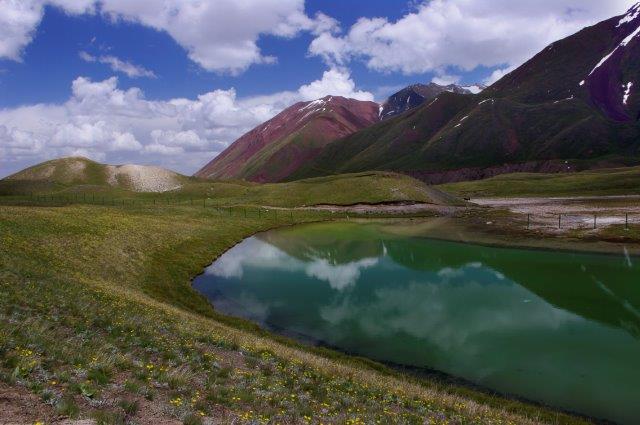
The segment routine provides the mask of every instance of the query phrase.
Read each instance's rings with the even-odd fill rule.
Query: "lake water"
[[[394,227],[381,224],[325,223],[275,230],[252,237],[229,250],[194,280],[194,287],[208,297],[218,311],[252,320],[263,326],[308,342],[322,343],[376,360],[444,372],[490,389],[596,417],[628,424],[640,424],[640,268],[635,257],[497,248],[399,235]]]

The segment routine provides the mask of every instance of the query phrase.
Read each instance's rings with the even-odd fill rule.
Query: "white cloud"
[[[141,77],[152,78],[157,78],[154,72],[143,67],[120,59],[114,56],[109,55],[96,57],[82,50],[79,54],[80,58],[87,62],[93,63],[96,62],[109,65],[110,68],[115,72],[120,72],[125,74],[131,78],[137,78]]]
[[[275,246],[258,239],[249,239],[231,249],[217,261],[208,267],[204,273],[227,278],[241,279],[246,268],[259,268],[292,272],[303,272],[308,276],[328,283],[331,288],[337,291],[342,291],[356,284],[363,271],[378,264],[380,258],[374,257],[364,258],[346,263],[336,264],[324,258],[311,258],[304,261],[294,258]]]
[[[32,41],[35,32],[38,25],[43,18],[45,0],[0,0],[0,58],[7,58],[13,60],[20,60],[23,49]],[[45,3],[62,8],[66,13],[75,14],[91,13],[94,9],[94,0],[49,0]]]
[[[94,159],[121,162],[153,163],[191,174],[211,159],[237,138],[257,125],[271,118],[285,108],[296,102],[332,95],[371,99],[370,93],[357,90],[347,70],[329,70],[324,73],[322,78],[296,90],[279,92],[264,96],[238,98],[234,89],[216,90],[200,95],[195,99],[177,98],[164,101],[146,99],[142,91],[134,87],[125,90],[118,88],[118,78],[112,77],[98,82],[81,76],[72,81],[70,98],[62,104],[40,104],[0,110],[0,162],[4,170],[8,163],[15,171],[21,166],[57,157],[81,153]]]
[[[311,18],[304,13],[304,0],[218,0],[214,1],[168,0],[162,2],[138,0],[0,0],[0,57],[19,61],[23,49],[31,42],[36,29],[42,19],[45,5],[55,6],[70,14],[101,13],[111,20],[133,22],[167,33],[186,50],[189,58],[206,70],[235,74],[242,72],[253,64],[273,63],[278,59],[262,53],[257,41],[263,35],[271,35],[288,38],[294,37],[303,30],[316,34],[334,32],[338,26],[335,20],[321,13]],[[111,66],[119,67],[121,71],[134,69],[124,63],[117,62],[117,58],[111,57]]]
[[[490,85],[494,83],[517,68],[516,64],[511,66],[508,66],[504,68],[499,68],[493,71],[491,75],[483,82],[486,85]]]
[[[343,37],[324,32],[312,42],[309,48],[311,54],[323,57],[325,61],[333,66],[346,64],[351,60],[363,60],[370,69],[383,72],[401,72],[407,74],[416,74],[450,68],[468,71],[480,66],[494,67],[519,65],[550,43],[571,34],[584,27],[600,20],[624,13],[636,0],[549,0],[527,1],[496,0],[490,2],[482,0],[435,0],[419,4],[415,11],[394,22],[381,18],[360,18]]]
[[[351,78],[347,70],[330,69],[324,72],[322,79],[300,87],[299,92],[303,100],[312,100],[321,98],[327,95],[333,95],[367,101],[373,101],[373,94],[363,91],[356,90],[355,83]]]
[[[433,78],[432,81],[433,83],[441,85],[449,85],[454,84],[460,81],[461,77],[459,76],[454,75],[440,74]]]

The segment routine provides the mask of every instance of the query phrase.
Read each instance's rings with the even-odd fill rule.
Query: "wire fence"
[[[351,211],[346,208],[331,210],[324,208],[269,207],[254,205],[223,204],[223,200],[185,195],[171,196],[156,194],[140,194],[136,196],[98,193],[53,194],[31,193],[24,195],[0,195],[0,205],[54,207],[81,204],[117,207],[190,207],[211,210],[222,216],[282,220],[287,219],[294,220],[294,214],[311,214],[336,218],[383,216],[430,217],[437,215],[432,211],[427,211],[401,214],[370,210],[361,212]],[[640,224],[640,212],[628,212],[617,210],[594,213],[532,213],[515,215],[493,220],[487,224],[522,227],[531,230],[543,229],[560,231],[597,229],[613,225],[623,225],[625,229]],[[445,214],[454,219],[455,215]]]
[[[599,213],[566,213],[526,214],[526,229],[549,228],[560,230],[569,230],[573,229],[580,230],[596,229],[612,225],[623,225],[626,230],[632,225],[640,223],[640,214],[633,212],[625,212],[615,211],[607,212],[606,211]]]
[[[170,207],[206,210],[222,217],[254,219],[263,219],[281,221],[312,216],[319,219],[361,217],[367,214],[340,209],[332,210],[321,208],[306,207],[302,208],[279,206],[263,206],[249,203],[241,204],[234,202],[225,203],[225,199],[216,199],[182,195],[176,196],[165,196],[153,194],[140,194],[136,196],[119,196],[111,194],[91,193],[65,194],[35,194],[21,195],[0,196],[0,206],[51,207],[62,207],[74,205],[87,205],[122,208],[165,208]],[[391,215],[382,213],[378,216]]]

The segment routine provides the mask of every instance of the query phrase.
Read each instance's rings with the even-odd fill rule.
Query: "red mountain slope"
[[[283,180],[304,164],[316,157],[327,144],[379,121],[379,104],[334,96],[328,96],[314,101],[296,103],[268,121],[255,128],[241,137],[194,175],[199,177],[217,179],[244,179],[259,182],[271,182]]]

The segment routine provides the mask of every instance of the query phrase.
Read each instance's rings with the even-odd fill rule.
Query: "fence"
[[[82,193],[78,194],[36,194],[4,196],[0,195],[0,206],[63,207],[73,205],[89,205],[124,208],[146,208],[183,207],[211,211],[222,217],[239,218],[255,218],[279,221],[294,220],[294,215],[312,215],[319,218],[333,217],[337,218],[341,216],[347,218],[351,215],[357,215],[346,212],[342,215],[329,211],[290,208],[284,207],[268,207],[253,205],[223,205],[216,199],[184,196],[166,196],[147,194],[140,194],[135,197],[120,197],[95,193]]]
[[[527,214],[526,225],[526,229],[545,228],[554,228],[558,230],[585,229],[594,229],[611,225],[624,225],[624,228],[628,230],[630,225],[640,223],[640,215],[636,213],[622,212],[613,211],[615,212],[605,212],[600,214],[572,213],[540,214],[541,215]]]
[[[294,212],[314,213],[319,216],[330,216],[336,218],[360,217],[373,215],[378,217],[391,216],[398,216],[398,214],[366,211],[360,213],[344,211],[339,212],[326,210],[308,210],[285,208],[235,205],[222,205],[218,200],[181,195],[172,197],[165,194],[139,194],[133,197],[129,196],[118,197],[114,194],[90,193],[56,194],[30,193],[26,195],[0,195],[0,205],[29,206],[64,206],[78,204],[97,205],[117,207],[141,207],[186,206],[211,210],[222,216],[282,220],[293,220]],[[575,213],[555,213],[526,214],[526,221],[522,222],[525,215],[504,217],[504,222],[500,219],[487,223],[507,227],[525,227],[529,230],[543,229],[564,231],[575,229],[596,229],[614,224],[623,225],[626,230],[632,225],[640,224],[640,213],[631,213],[618,210],[599,214]],[[425,211],[400,215],[408,217],[434,217],[434,212]]]

